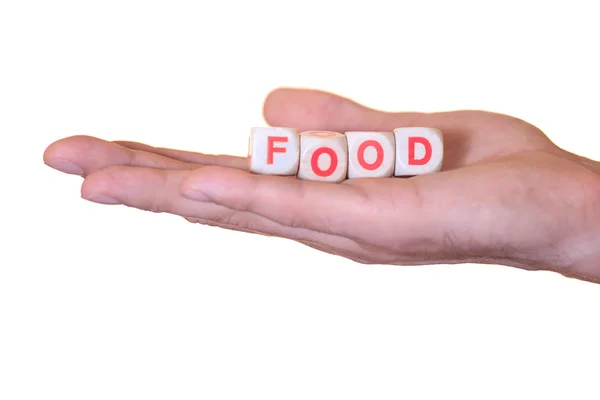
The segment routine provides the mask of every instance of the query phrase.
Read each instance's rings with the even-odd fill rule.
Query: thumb
[[[529,148],[547,146],[550,141],[543,135],[539,135],[537,130],[525,122],[502,114],[473,110],[446,111],[429,113],[419,112],[389,112],[373,109],[347,98],[327,92],[309,89],[280,88],[273,91],[266,97],[263,108],[264,119],[272,126],[292,127],[300,131],[323,130],[339,132],[356,131],[380,131],[389,132],[399,127],[426,127],[437,128],[443,133],[445,153],[444,169],[453,169],[474,163],[497,154],[510,145],[514,148]]]
[[[284,126],[293,127],[301,131],[310,130],[327,130],[339,132],[354,130],[374,130],[389,131],[401,126],[424,126],[437,128],[446,133],[464,131],[470,121],[481,117],[482,112],[474,111],[464,111],[429,113],[417,112],[389,112],[373,109],[348,98],[328,92],[310,89],[288,88],[278,88],[268,94],[263,104],[263,114],[267,123],[272,126]]]

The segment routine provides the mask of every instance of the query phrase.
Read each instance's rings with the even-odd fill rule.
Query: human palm
[[[364,130],[387,131],[403,126],[424,126],[439,128],[444,134],[444,164],[441,172],[409,178],[362,178],[333,183],[300,180],[294,177],[259,175],[249,173],[247,160],[242,157],[201,154],[154,147],[134,142],[110,142],[83,136],[68,137],[50,145],[43,156],[47,164],[59,170],[84,176],[82,197],[105,204],[121,204],[145,210],[175,214],[194,222],[292,239],[317,249],[342,256],[363,263],[406,265],[473,262],[498,264],[529,269],[554,270],[564,275],[600,282],[600,164],[568,152],[556,146],[536,127],[510,116],[479,111],[463,111],[436,113],[393,113],[377,111],[333,94],[313,90],[279,89],[268,95],[264,107],[265,119],[270,125],[335,131]]]

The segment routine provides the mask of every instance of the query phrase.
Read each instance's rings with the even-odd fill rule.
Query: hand
[[[109,142],[90,137],[78,136],[62,139],[49,146],[44,155],[46,164],[61,171],[83,176],[82,198],[105,204],[119,204],[155,212],[165,212],[185,217],[188,221],[292,239],[317,249],[364,263],[404,265],[467,263],[490,263],[536,270],[549,270],[588,281],[600,282],[600,164],[558,148],[536,127],[513,117],[481,111],[464,111],[433,113],[392,113],[378,111],[336,95],[313,90],[277,89],[268,96],[264,105],[265,120],[271,125],[296,127],[299,131],[317,129],[336,131],[365,130],[389,131],[400,126],[425,126],[439,128],[444,134],[445,155],[443,171],[411,178],[351,179],[338,184],[299,180],[294,177],[258,175],[248,172],[246,158],[209,155],[153,147],[133,142]]]

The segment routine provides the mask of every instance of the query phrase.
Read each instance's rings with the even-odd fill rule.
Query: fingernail
[[[111,197],[100,194],[98,194],[92,193],[85,196],[84,197],[85,199],[96,203],[105,204],[109,205],[120,204],[121,202]]]
[[[54,162],[48,165],[65,173],[77,175],[82,176],[84,172],[83,171],[79,166],[67,160],[61,159],[59,159]]]
[[[190,188],[186,190],[181,194],[185,197],[192,200],[204,202],[209,201],[209,200],[202,192],[195,188]]]

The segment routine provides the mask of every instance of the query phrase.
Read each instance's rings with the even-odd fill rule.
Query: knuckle
[[[176,208],[173,202],[173,198],[171,192],[167,189],[171,186],[169,180],[169,175],[160,170],[159,173],[154,178],[158,180],[155,183],[155,187],[159,188],[159,190],[155,190],[148,196],[146,209],[154,213],[173,212]]]
[[[154,196],[149,199],[149,200],[146,206],[146,210],[155,213],[161,213],[165,212],[170,208],[165,204],[165,200],[158,197],[159,196]]]
[[[265,235],[277,235],[273,228],[267,223],[258,219],[250,217],[250,219],[247,214],[234,210],[228,210],[226,211],[214,216],[211,219],[211,225],[220,227],[226,229],[250,233]]]
[[[297,214],[291,213],[285,217],[284,224],[284,225],[289,227],[293,229],[303,229],[307,228],[307,224],[304,218]]]
[[[215,225],[223,227],[232,228],[243,228],[245,224],[243,222],[238,211],[234,210],[226,210],[216,213],[211,219]]]

